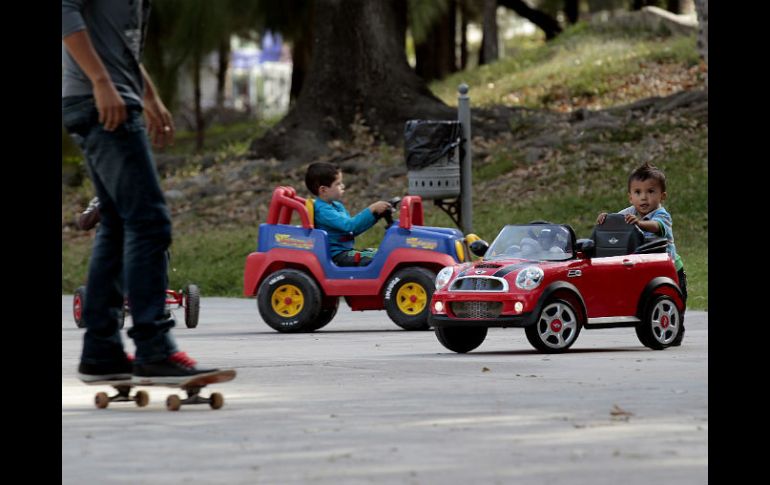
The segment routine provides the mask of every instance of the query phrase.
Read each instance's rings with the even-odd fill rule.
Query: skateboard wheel
[[[167,398],[166,402],[166,406],[169,411],[176,411],[180,409],[181,405],[181,399],[176,395],[169,395]]]
[[[101,409],[106,408],[109,404],[110,400],[107,394],[103,392],[100,392],[95,395],[95,404],[97,408]]]
[[[218,409],[222,407],[224,403],[224,399],[222,395],[223,394],[217,393],[216,392],[211,394],[209,404],[212,409]]]
[[[149,402],[149,394],[145,391],[137,391],[135,398],[136,405],[139,407],[143,407],[147,405]]]

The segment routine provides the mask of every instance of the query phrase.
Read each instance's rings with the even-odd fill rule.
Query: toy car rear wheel
[[[407,267],[395,272],[385,284],[384,304],[385,308],[392,321],[405,330],[425,330],[429,329],[428,320],[430,310],[429,306],[435,287],[435,273],[424,268],[418,267]]]
[[[642,344],[649,348],[656,350],[662,350],[672,345],[675,341],[681,331],[682,325],[682,317],[680,312],[674,301],[669,296],[663,295],[659,295],[651,299],[645,312],[643,320],[636,328],[636,334]]]
[[[574,307],[570,302],[560,299],[551,299],[546,302],[535,323],[525,328],[525,332],[527,339],[534,348],[543,353],[560,353],[565,351],[576,341],[582,326]]]
[[[478,347],[485,340],[488,331],[488,327],[435,327],[435,333],[437,338],[442,345],[448,349],[458,353],[466,353]]]
[[[188,284],[183,291],[185,314],[185,321],[186,327],[191,328],[197,327],[199,318],[200,296],[200,292],[196,284]]]
[[[85,298],[86,286],[80,286],[75,290],[73,298],[73,317],[77,327],[80,328],[84,328],[85,324],[82,317]]]
[[[259,312],[264,321],[272,328],[283,333],[311,332],[320,327],[315,327],[322,309],[322,298],[320,289],[314,280],[307,274],[301,271],[292,269],[283,269],[268,275],[260,285],[257,294],[257,304]]]
[[[321,310],[313,326],[313,330],[317,330],[327,325],[334,317],[338,311],[339,303],[339,297],[325,297]]]

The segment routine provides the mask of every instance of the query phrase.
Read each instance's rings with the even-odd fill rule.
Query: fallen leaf
[[[626,420],[631,416],[633,416],[633,413],[627,411],[621,408],[616,404],[614,404],[612,409],[610,412],[611,416],[612,416],[617,419],[626,419]]]

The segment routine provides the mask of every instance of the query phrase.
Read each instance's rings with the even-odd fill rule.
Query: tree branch
[[[529,20],[543,30],[547,40],[551,40],[563,31],[562,30],[557,20],[544,12],[532,8],[522,0],[498,0],[498,4],[512,10],[520,16]]]

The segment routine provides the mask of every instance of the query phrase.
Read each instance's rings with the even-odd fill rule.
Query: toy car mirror
[[[578,252],[582,252],[585,257],[590,258],[592,257],[595,249],[595,242],[591,239],[577,239],[575,247]]]
[[[479,257],[483,257],[486,253],[489,247],[489,245],[486,241],[479,239],[470,244],[469,248],[471,252],[475,255]]]

